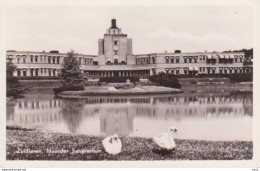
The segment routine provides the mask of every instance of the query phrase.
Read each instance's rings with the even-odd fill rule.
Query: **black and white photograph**
[[[93,161],[187,161],[238,161],[245,162],[254,160],[255,148],[253,125],[256,114],[253,109],[253,91],[254,85],[253,72],[255,65],[254,28],[254,7],[250,5],[148,5],[74,5],[58,3],[54,5],[48,0],[49,4],[39,1],[43,3],[22,4],[8,3],[5,7],[5,40],[3,64],[6,68],[3,78],[6,82],[5,95],[5,118],[4,123],[5,149],[5,160],[9,162],[18,161],[24,162],[29,161],[80,161],[84,162]]]

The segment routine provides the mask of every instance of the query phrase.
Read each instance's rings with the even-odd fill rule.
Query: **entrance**
[[[38,69],[35,70],[35,75],[38,76]]]

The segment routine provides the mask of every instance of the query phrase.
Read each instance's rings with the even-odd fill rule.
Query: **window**
[[[20,76],[21,76],[21,71],[19,70],[17,70],[17,75]]]
[[[53,59],[53,64],[55,64],[55,57],[53,57],[53,58],[52,61]]]
[[[35,56],[35,62],[38,62],[38,56]]]
[[[187,60],[188,59],[184,58],[184,63],[187,63]]]
[[[114,64],[117,65],[118,63],[118,59],[114,59]]]
[[[27,76],[26,70],[23,70],[23,76]]]
[[[23,63],[26,63],[26,57],[23,58]]]
[[[152,63],[155,64],[155,57],[152,57]]]
[[[118,43],[118,41],[114,41],[114,45],[117,45]]]
[[[197,58],[194,58],[194,63],[197,63]]]
[[[192,63],[192,58],[189,58],[189,63]]]
[[[118,54],[118,50],[114,50],[114,55],[117,55]]]
[[[177,55],[176,59],[176,63],[179,63],[179,57]]]
[[[49,65],[51,62],[51,57],[49,55],[48,60]]]
[[[18,55],[17,59],[17,63],[20,63],[20,57]]]
[[[174,63],[174,57],[171,58],[171,63]]]
[[[61,63],[60,62],[60,57],[57,57],[57,64]]]
[[[167,56],[164,58],[166,59],[166,63],[169,63],[169,57]]]

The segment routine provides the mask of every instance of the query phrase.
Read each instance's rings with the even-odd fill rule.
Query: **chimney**
[[[111,22],[111,28],[117,28],[116,23],[116,19],[112,19]]]

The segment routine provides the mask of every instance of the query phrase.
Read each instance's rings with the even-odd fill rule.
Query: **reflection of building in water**
[[[244,111],[246,115],[252,116],[253,114],[253,108],[252,103],[253,105],[253,99],[251,98],[244,98],[243,105]]]
[[[62,101],[57,99],[53,99],[51,100],[43,100],[45,101],[39,100],[31,100],[19,101],[14,107],[14,111],[15,115],[12,116],[14,117],[8,118],[9,122],[11,122],[23,124],[38,124],[61,121],[62,115],[60,111],[60,108],[62,104]]]
[[[220,117],[233,115],[238,116],[244,115],[248,111],[252,110],[252,96],[246,96],[242,97],[232,96],[224,95],[226,96],[192,96],[180,96],[146,97],[124,98],[119,97],[113,98],[89,98],[85,100],[86,104],[107,104],[111,103],[124,104],[131,104],[131,108],[135,109],[134,114],[140,117],[159,118],[165,119],[169,118],[173,118],[177,121],[183,117]],[[113,106],[110,108],[114,108]],[[247,105],[244,104],[247,103]]]
[[[126,107],[108,107],[110,108],[105,108],[104,111],[101,111],[100,116],[100,131],[108,136],[113,134],[117,134],[121,136],[126,136],[132,132],[133,130],[133,121],[134,115],[133,111],[132,111]]]
[[[149,97],[145,96],[131,97],[94,97],[83,99],[77,101],[61,99],[41,100],[18,100],[17,104],[12,106],[8,105],[8,113],[15,113],[13,114],[7,115],[7,122],[16,124],[47,125],[47,123],[56,123],[61,122],[69,132],[79,133],[84,133],[84,130],[90,129],[104,134],[109,135],[116,133],[121,136],[127,136],[136,129],[134,123],[136,123],[134,119],[145,118],[144,120],[173,120],[177,121],[183,119],[215,117],[238,117],[252,114],[252,94],[240,96],[229,95],[211,96],[207,95],[203,96],[198,94],[192,95],[183,95]]]

